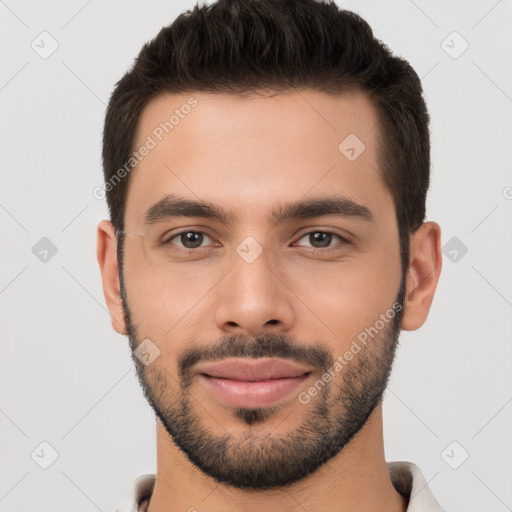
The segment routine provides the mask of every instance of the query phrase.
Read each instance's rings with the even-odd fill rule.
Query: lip
[[[232,406],[239,407],[267,407],[288,396],[311,375],[311,370],[296,365],[287,361],[268,358],[250,362],[246,359],[231,359],[216,363],[197,365],[196,372],[201,383],[222,401]]]
[[[219,399],[228,404],[235,407],[244,407],[248,408],[267,407],[286,397],[308,378],[310,374],[305,374],[298,377],[258,381],[244,381],[212,377],[200,373],[199,378],[208,389],[216,395]]]
[[[211,377],[215,377],[243,381],[258,381],[298,377],[304,375],[312,370],[282,359],[260,358],[256,360],[249,360],[246,358],[231,358],[219,362],[199,364],[195,368],[196,373],[205,374]]]

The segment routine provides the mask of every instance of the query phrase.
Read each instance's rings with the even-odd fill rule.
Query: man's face
[[[134,357],[141,386],[164,427],[191,461],[216,480],[238,487],[269,488],[300,480],[340,452],[365,423],[382,396],[391,369],[399,332],[404,281],[400,266],[399,236],[392,196],[383,183],[377,164],[378,123],[375,108],[364,94],[357,92],[336,96],[305,90],[266,97],[237,98],[226,94],[189,93],[161,96],[150,103],[141,118],[135,147],[154,146],[132,172],[126,207],[122,279],[126,327],[133,351],[145,339],[145,351],[159,356],[146,366]],[[301,376],[282,380],[284,391],[275,391],[277,381],[257,384],[207,376],[207,365],[232,358],[255,363],[261,358],[291,361],[303,370]],[[227,213],[225,219],[179,210],[172,206],[149,209],[170,194],[176,199],[207,203]],[[178,108],[179,120],[167,134],[160,128]],[[336,207],[327,200],[342,198],[364,207]],[[181,109],[192,95],[198,103],[193,109]],[[333,208],[321,211],[315,206],[332,204]],[[300,209],[286,206],[310,201]]]

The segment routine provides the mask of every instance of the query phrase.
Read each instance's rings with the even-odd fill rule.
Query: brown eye
[[[332,233],[320,232],[315,232],[315,233],[308,234],[310,243],[316,247],[324,247],[329,246],[331,241],[332,241]],[[314,245],[317,244],[319,245]]]
[[[305,245],[316,249],[327,248],[332,246],[333,238],[336,243],[336,238],[340,240],[345,243],[349,243],[349,242],[336,233],[328,231],[313,231],[306,234],[299,239],[300,240],[307,239],[310,245]],[[303,245],[302,243],[297,245]]]
[[[204,233],[196,231],[185,231],[174,235],[165,242],[167,244],[172,244],[185,249],[194,249],[202,247],[202,243],[206,240],[210,239],[211,240],[209,236]],[[172,242],[176,239],[179,243]]]

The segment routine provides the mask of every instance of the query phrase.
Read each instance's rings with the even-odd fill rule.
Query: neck
[[[406,500],[397,492],[392,483],[384,456],[382,420],[382,407],[379,403],[364,426],[344,449],[315,472],[285,488],[269,490],[243,490],[220,484],[197,469],[174,444],[161,423],[157,420],[157,471],[154,489],[147,512],[201,511],[216,512],[262,512],[279,512],[283,510],[290,512],[317,512],[336,511],[367,512],[372,511],[405,512],[407,508]]]

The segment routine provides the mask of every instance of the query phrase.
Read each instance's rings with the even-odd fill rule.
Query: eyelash
[[[322,233],[332,235],[339,238],[342,241],[343,245],[347,245],[351,243],[349,240],[343,237],[337,233],[333,231],[327,230],[321,230],[317,229],[305,233],[297,240],[301,240],[306,237],[312,234],[317,233]],[[174,234],[163,241],[163,245],[174,245],[171,241],[177,238],[186,233],[190,233],[203,234],[212,239],[208,234],[202,231],[188,229]],[[330,249],[335,248],[335,245],[331,245],[322,248],[310,247],[310,252],[324,252]],[[200,246],[196,248],[189,248],[177,246],[179,250],[190,252],[196,252],[200,249],[206,249],[207,247]]]

